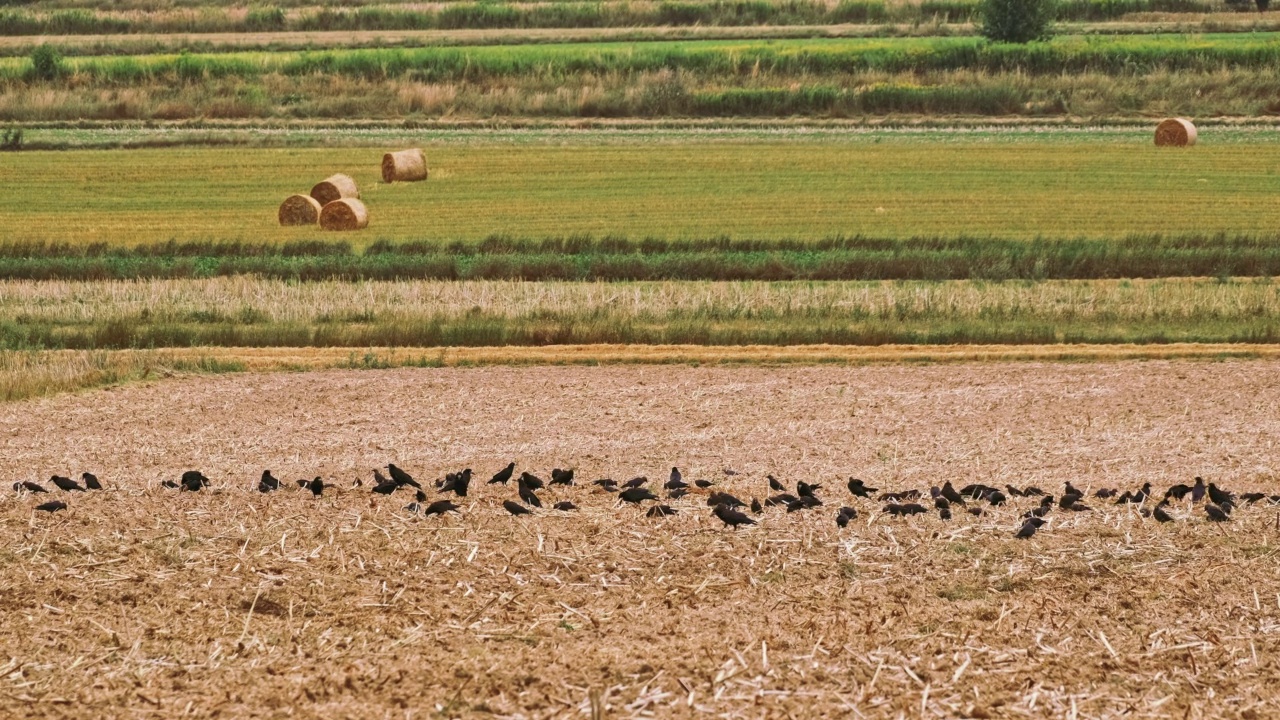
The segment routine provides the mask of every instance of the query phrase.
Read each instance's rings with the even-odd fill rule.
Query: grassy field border
[[[913,364],[1017,362],[1099,362],[1167,360],[1212,361],[1280,358],[1279,344],[1189,344],[1092,346],[1081,344],[1018,346],[995,345],[773,346],[716,347],[685,345],[572,345],[533,347],[421,348],[220,348],[204,347],[154,350],[78,351],[71,350],[0,351],[0,402],[12,401],[179,376],[247,372],[299,372],[340,369],[437,368],[452,367],[659,364],[742,366]]]

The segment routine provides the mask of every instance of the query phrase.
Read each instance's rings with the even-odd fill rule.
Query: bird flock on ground
[[[1039,498],[1037,506],[1024,513],[1015,537],[1028,539],[1048,523],[1046,518],[1053,509],[1070,513],[1089,512],[1085,493],[1068,482],[1057,498],[1034,486],[997,488],[975,482],[956,490],[950,481],[928,490],[933,509],[943,521],[959,510],[981,517],[989,506],[1003,506],[1013,498]],[[679,500],[695,489],[708,491],[706,504],[725,527],[751,526],[769,508],[783,508],[788,513],[812,510],[827,505],[816,493],[824,486],[797,481],[794,492],[773,475],[766,475],[769,491],[763,504],[755,497],[748,503],[731,494],[713,488],[718,484],[706,479],[689,483],[675,466],[661,488],[666,500]],[[1236,506],[1264,501],[1280,506],[1280,496],[1257,493],[1234,494],[1196,476],[1192,485],[1174,484],[1158,500],[1149,482],[1134,492],[1106,488],[1093,491],[1091,501],[1138,506],[1141,515],[1163,523],[1176,521],[1169,511],[1171,502],[1203,503],[1204,516],[1209,522],[1229,522]],[[545,506],[538,492],[554,486],[576,487],[575,470],[554,468],[547,481],[527,471],[515,476],[515,461],[494,474],[485,484],[508,487],[514,476],[517,497],[504,500],[501,506],[513,516],[531,515]],[[430,501],[426,488],[403,469],[391,464],[373,471],[372,493],[390,496],[406,487],[416,498],[403,508],[410,513],[428,516],[460,512],[461,507],[448,498]],[[647,517],[671,516],[680,512],[651,489],[649,479],[641,475],[620,484],[608,477],[590,482],[597,492],[615,495],[619,505],[647,506]],[[932,512],[923,502],[925,493],[916,489],[883,492],[856,478],[848,478],[847,491],[854,497],[883,503],[882,512],[903,518]],[[447,474],[433,483],[436,494],[467,498],[473,475],[471,467]],[[98,477],[85,471],[81,476],[82,485],[67,477],[55,475],[49,481],[58,489],[67,493],[103,490]],[[184,472],[178,481],[164,480],[162,487],[187,492],[198,492],[211,486],[209,479],[197,470]],[[280,490],[283,484],[267,469],[258,480],[257,490],[264,494]],[[310,480],[298,480],[296,484],[319,498],[328,486],[320,476]],[[834,520],[843,530],[860,512],[846,504],[838,509]],[[31,481],[14,483],[17,493],[48,494],[48,488]],[[50,512],[66,510],[68,505],[59,499],[36,505],[35,510]],[[550,505],[554,511],[569,512],[579,509],[571,500],[559,500]],[[735,470],[725,469],[725,476],[738,476]],[[363,487],[363,480],[356,480],[352,487]]]

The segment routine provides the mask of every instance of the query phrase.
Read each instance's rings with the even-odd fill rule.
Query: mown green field
[[[1280,146],[1270,144],[1213,146],[1209,136],[1201,146],[1183,150],[1124,143],[998,144],[994,142],[811,143],[798,139],[743,143],[708,141],[595,145],[582,140],[559,145],[474,144],[465,147],[426,144],[433,176],[425,183],[384,185],[379,182],[377,149],[220,149],[198,148],[14,153],[0,156],[5,176],[15,179],[0,210],[7,240],[131,245],[172,240],[280,242],[319,238],[350,240],[357,248],[376,241],[477,241],[494,234],[533,238],[582,234],[673,239],[820,239],[837,235],[1033,238],[1107,238],[1135,234],[1274,234],[1280,223]],[[334,172],[347,172],[358,180],[371,215],[369,230],[340,236],[315,230],[280,228],[275,220],[278,202]]]

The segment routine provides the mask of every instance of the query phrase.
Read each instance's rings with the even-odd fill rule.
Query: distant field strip
[[[1260,359],[1280,357],[1280,344],[1194,344],[1180,343],[1156,345],[968,345],[838,346],[565,345],[536,347],[362,348],[274,348],[212,347],[130,350],[0,350],[0,402],[143,380],[156,380],[183,375],[338,369],[381,369],[403,367],[465,367],[515,365],[695,364],[740,365],[919,364],[1001,362],[1086,362],[1130,360],[1189,359],[1193,360]]]
[[[135,282],[6,282],[0,286],[0,349],[109,349],[215,346],[287,347],[466,346],[527,346],[585,344],[801,345],[1135,343],[1280,343],[1280,287],[1268,280],[1178,280],[1132,281],[784,283],[678,282],[657,283],[343,282],[295,283],[239,277],[213,280]]]
[[[905,2],[790,0],[783,2],[453,2],[433,4],[381,4],[355,8],[304,7],[291,10],[273,6],[206,8],[107,9],[103,8],[59,10],[24,9],[0,10],[0,23],[10,35],[80,34],[121,34],[143,32],[258,32],[266,30],[321,31],[332,30],[360,31],[426,29],[569,28],[669,26],[814,25],[851,23],[950,22],[972,19],[979,4],[974,0],[930,0],[926,2]],[[1055,5],[1058,20],[1107,20],[1137,13],[1209,13],[1222,10],[1224,6],[1207,0],[1063,0]]]
[[[173,240],[269,242],[344,240],[363,246],[378,240],[474,243],[494,234],[536,238],[582,234],[646,237],[817,240],[835,235],[1030,238],[1117,238],[1130,234],[1273,234],[1280,224],[1280,145],[1203,145],[1189,151],[1128,144],[999,145],[993,142],[857,144],[779,142],[537,146],[493,145],[434,149],[424,134],[432,176],[426,183],[380,185],[377,149],[194,149],[17,153],[2,158],[12,183],[0,214],[8,240],[127,246]],[[277,226],[276,207],[289,193],[303,192],[332,172],[348,172],[360,183],[371,217],[369,230],[345,237]]]
[[[227,76],[249,78],[271,73],[300,76],[318,73],[382,79],[406,76],[426,81],[481,80],[530,74],[550,78],[585,72],[633,73],[675,69],[749,76],[755,73],[815,74],[874,70],[888,72],[970,69],[991,72],[1012,71],[1053,74],[1065,72],[1132,72],[1136,69],[1173,71],[1272,67],[1280,60],[1280,42],[1274,33],[1235,34],[1107,36],[1067,36],[1032,45],[992,44],[978,38],[835,38],[759,40],[701,40],[637,43],[594,43],[375,50],[330,50],[315,52],[270,52],[69,58],[68,69],[83,77],[119,83],[166,77],[190,80]],[[0,59],[0,79],[15,80],[27,74],[31,65],[25,58]]]

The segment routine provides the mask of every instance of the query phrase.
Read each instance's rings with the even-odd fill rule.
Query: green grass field
[[[809,143],[801,139],[750,142],[683,141],[674,143],[526,145],[503,144],[427,147],[433,177],[425,183],[382,185],[379,179],[377,149],[218,149],[198,148],[17,153],[0,157],[7,176],[17,178],[0,210],[0,224],[9,240],[130,245],[173,240],[279,242],[318,238],[348,240],[358,248],[374,241],[477,241],[495,233],[528,238],[582,234],[664,238],[817,239],[837,235],[1035,238],[1107,238],[1135,234],[1273,234],[1280,225],[1280,145],[1270,144],[1213,146],[1209,137],[1203,145],[1186,151],[1123,143],[998,144],[994,142]],[[275,216],[278,202],[334,172],[349,172],[360,184],[371,215],[369,230],[340,236],[309,229],[279,228]]]

